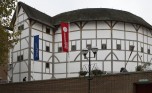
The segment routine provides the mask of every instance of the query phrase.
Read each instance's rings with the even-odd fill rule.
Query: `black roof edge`
[[[40,11],[39,11],[36,9],[20,1],[18,3],[16,8],[18,7],[18,10],[22,7],[26,13],[28,17],[28,19],[38,22],[37,22],[45,25],[49,27],[54,28],[54,25],[48,25],[47,23],[41,20],[40,20],[33,17],[28,13],[28,11],[26,11],[26,9],[24,9],[26,7],[33,9],[33,10],[38,11],[40,13],[46,16],[50,17],[50,19],[51,19],[51,16],[48,15]],[[15,10],[14,14],[13,14],[12,21],[11,21],[10,27],[13,27],[16,19],[16,12],[17,12],[17,9]],[[51,24],[51,20],[50,20],[50,24]],[[18,11],[19,12],[19,11]]]
[[[46,24],[45,23],[33,18],[27,18],[30,20],[37,21],[35,22],[40,23],[52,28],[55,28],[55,26],[53,25],[54,26]]]
[[[121,22],[134,24],[142,26],[147,28],[151,30],[152,30],[152,27],[149,27],[142,24],[130,22],[121,21],[115,20],[79,20],[75,21],[70,21],[70,23],[78,22],[87,21],[85,22],[90,21],[114,21]],[[60,25],[60,23],[56,23],[56,24],[53,25],[55,26]]]
[[[145,23],[148,23],[146,24],[142,24],[134,22],[134,23],[133,22],[116,20],[82,20],[84,19],[80,20],[67,20],[67,22],[73,23],[73,22],[88,21],[113,21],[122,22],[129,23],[140,25],[149,29],[152,30],[152,26],[143,19],[141,17],[137,16],[138,17],[145,21]],[[50,25],[49,26],[48,22],[44,22],[44,21],[37,18],[35,18],[30,15],[28,14],[30,13],[26,13],[30,20],[32,20],[37,22],[43,24],[52,28],[56,28],[54,27],[60,24],[58,20],[57,24],[56,22],[52,22],[54,21],[54,17],[56,16],[58,15],[56,15],[52,17],[50,16],[50,19],[53,19],[49,21],[51,22],[49,23],[53,25]],[[18,9],[20,9],[22,5],[28,7],[32,9],[34,9],[40,13],[42,13],[47,16],[49,16],[49,15],[46,14],[40,11],[39,11],[32,7],[22,2],[18,2],[17,6],[20,8]],[[11,20],[11,25],[14,24],[14,23],[16,19],[16,15],[15,17],[16,12],[15,10],[13,17],[12,22]],[[75,11],[76,10],[71,10],[73,11],[70,11],[58,14],[59,15],[64,14]],[[25,12],[27,12],[26,9],[24,9],[25,7],[22,8],[25,10]],[[123,11],[129,13],[131,12],[125,11]],[[78,9],[78,11],[80,10],[82,9]],[[59,21],[62,22],[62,20]],[[114,8],[113,10],[115,10]]]
[[[54,28],[54,26],[53,25],[48,25],[47,23],[43,21],[33,17],[28,13],[25,13],[28,15],[29,19],[31,19],[38,22],[39,23],[41,23],[50,27]],[[50,17],[50,24],[51,24],[51,16],[48,15],[30,6],[22,2],[18,2],[19,5],[20,3],[20,6],[24,5],[25,6],[37,11],[39,13],[44,14],[42,15],[46,16]],[[27,9],[24,9],[26,7],[22,7],[26,12],[29,12],[25,10]]]
[[[53,17],[53,23],[54,25],[58,25],[61,24],[59,23],[63,21],[67,22],[71,22],[69,23],[74,22],[87,21],[113,21],[122,22],[135,24],[140,25],[147,28],[152,30],[152,26],[142,18],[141,17],[134,14],[130,12],[122,10],[115,9],[105,8],[83,8],[81,9],[73,10],[61,13],[54,16]],[[91,9],[96,11],[96,9],[105,9],[107,12],[107,10],[111,10],[112,11],[108,13],[110,14],[108,15],[112,14],[111,12],[114,12],[116,15],[116,12],[120,13],[124,13],[124,15],[127,15],[132,16],[129,18],[136,18],[132,20],[134,21],[130,20],[129,19],[128,21],[127,16],[124,17],[125,16],[123,16],[125,19],[124,21],[121,17],[121,20],[115,20],[115,17],[114,20],[112,18],[108,20],[106,19],[107,20],[102,19],[98,19],[96,20],[96,18],[92,18],[92,16],[86,20],[84,17],[80,18],[78,18],[82,15],[77,13],[83,13],[85,14],[87,9],[88,12],[88,10],[92,10]],[[71,15],[75,15],[76,17],[73,19],[72,20]],[[86,18],[90,16],[88,15],[86,15]],[[84,12],[81,10],[85,10]],[[79,12],[80,11],[82,12]]]

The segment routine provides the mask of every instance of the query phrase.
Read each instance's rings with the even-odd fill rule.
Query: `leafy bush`
[[[86,76],[87,72],[88,71],[80,71],[79,74],[81,76]]]
[[[140,65],[136,67],[136,71],[144,71],[143,67]]]
[[[105,72],[97,69],[93,70],[92,69],[92,74],[95,76],[101,75],[106,73]]]

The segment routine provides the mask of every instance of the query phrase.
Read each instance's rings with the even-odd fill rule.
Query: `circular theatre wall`
[[[62,13],[53,17],[53,21],[56,26],[59,26],[55,33],[55,76],[58,77],[66,77],[68,72],[68,77],[78,76],[78,72],[82,70],[88,70],[88,60],[83,58],[85,57],[81,54],[81,52],[84,48],[89,47],[97,46],[99,50],[98,50],[96,58],[91,58],[91,63],[92,69],[99,69],[103,71],[107,71],[109,73],[115,73],[120,72],[120,69],[126,65],[126,69],[130,72],[135,70],[135,69],[138,65],[142,65],[146,62],[150,62],[151,64],[152,58],[152,27],[145,21],[141,18],[131,13],[125,11],[119,10],[100,8],[89,8],[85,9],[81,9]],[[62,48],[62,40],[61,33],[60,22],[68,22],[70,27],[69,38],[69,57],[65,52],[61,52]],[[93,56],[93,52],[91,55]]]

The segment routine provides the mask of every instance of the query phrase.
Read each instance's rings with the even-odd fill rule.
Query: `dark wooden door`
[[[137,84],[135,84],[135,93],[152,93],[152,83],[142,83],[144,84],[139,83]]]

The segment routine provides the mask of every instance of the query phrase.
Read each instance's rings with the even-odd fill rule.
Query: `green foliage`
[[[81,76],[86,76],[87,72],[88,71],[80,71],[79,74]]]
[[[143,67],[140,65],[136,67],[136,71],[144,71]]]
[[[149,70],[148,67],[149,66],[152,64],[150,62],[146,62],[144,63],[142,64],[144,65],[139,65],[136,67],[136,71],[148,71]]]
[[[8,32],[8,28],[12,28],[10,26],[11,19],[12,17],[12,13],[15,9],[16,4],[17,0],[0,0],[0,44],[1,42],[0,47],[0,65],[5,64],[8,62],[8,57],[9,49],[13,47],[13,43],[18,41],[17,36],[18,34],[19,36],[19,32],[11,34]]]
[[[94,69],[96,70],[92,70],[92,74],[95,76],[99,76],[103,74],[107,74],[105,72],[98,69]]]
[[[11,15],[13,11],[14,9],[15,11],[16,0],[1,0],[0,3],[0,24],[3,26],[8,27],[10,23],[11,19],[11,16],[13,15]]]

